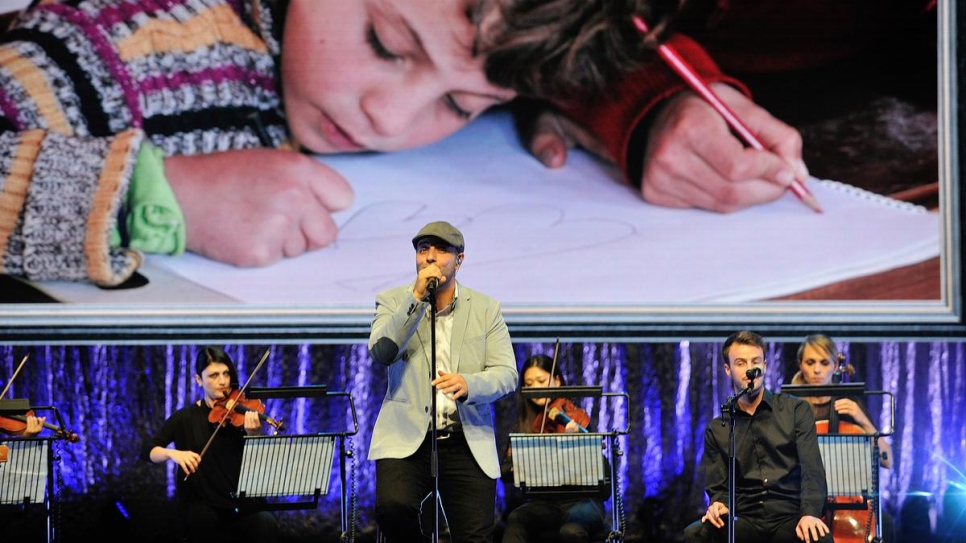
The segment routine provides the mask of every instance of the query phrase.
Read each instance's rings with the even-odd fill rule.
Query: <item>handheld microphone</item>
[[[565,425],[569,424],[573,420],[557,408],[551,408],[549,411],[550,418],[560,424]],[[589,431],[581,425],[577,424],[578,432],[585,433],[589,433]]]
[[[427,285],[427,292],[431,294],[435,294],[437,290],[439,284],[439,280],[437,277],[433,277],[428,280]]]
[[[746,371],[746,378],[753,380],[756,378],[761,377],[763,372],[760,367],[756,367],[750,369]]]

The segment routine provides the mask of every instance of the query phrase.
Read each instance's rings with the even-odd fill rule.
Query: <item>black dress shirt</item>
[[[817,441],[814,416],[808,403],[794,396],[763,390],[764,396],[752,416],[738,408],[735,418],[736,466],[736,514],[764,518],[791,515],[821,517],[827,496],[826,476]],[[727,414],[714,419],[707,427],[702,465],[706,478],[706,490],[711,501],[728,504],[728,461],[730,454],[730,431]]]

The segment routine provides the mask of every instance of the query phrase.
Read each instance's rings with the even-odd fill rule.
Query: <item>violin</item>
[[[28,410],[25,415],[16,415],[0,416],[0,427],[6,434],[17,436],[22,436],[27,428],[27,416],[36,416],[32,410]],[[79,437],[76,433],[62,429],[58,426],[45,422],[41,426],[53,431],[56,434],[71,443],[79,442]]]
[[[232,426],[243,429],[245,421],[245,413],[252,411],[257,412],[260,419],[275,428],[276,434],[282,427],[284,422],[265,415],[265,405],[258,399],[247,399],[240,390],[232,390],[223,398],[216,401],[209,414],[208,420],[213,423]]]
[[[579,407],[569,400],[564,398],[556,398],[551,401],[546,410],[538,413],[533,422],[532,429],[533,433],[546,433],[565,433],[567,424],[572,420],[577,423],[579,432],[588,433],[587,427],[590,422],[590,417],[585,410]],[[546,413],[546,423],[545,418],[544,413]]]

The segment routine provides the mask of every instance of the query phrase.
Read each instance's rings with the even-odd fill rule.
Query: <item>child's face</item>
[[[467,15],[479,0],[292,0],[288,13],[282,47],[282,83],[288,123],[298,144],[317,153],[400,150],[437,141],[463,127],[468,121],[491,106],[513,99],[515,92],[489,84],[483,70],[483,58],[473,56],[472,47],[478,31]]]

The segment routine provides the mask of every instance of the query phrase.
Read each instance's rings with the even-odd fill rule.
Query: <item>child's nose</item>
[[[430,123],[433,119],[427,112],[427,91],[423,85],[410,85],[403,88],[382,88],[371,93],[365,97],[362,107],[368,117],[375,132],[381,137],[396,137],[404,135],[411,131],[421,122]]]

